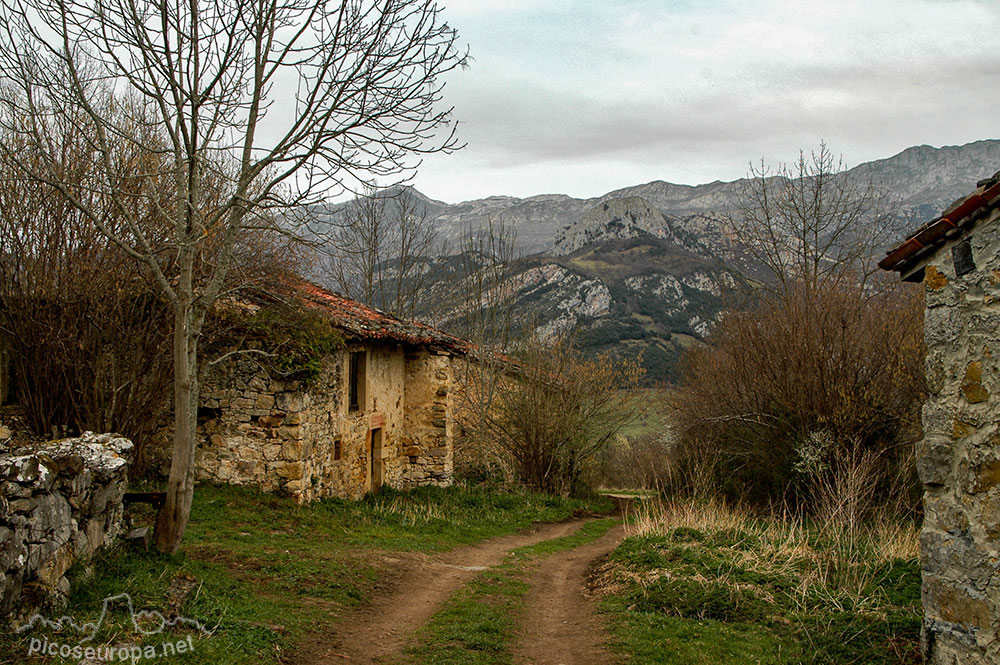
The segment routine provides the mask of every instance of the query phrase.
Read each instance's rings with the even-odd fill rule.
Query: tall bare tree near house
[[[810,289],[834,285],[846,279],[864,282],[878,271],[876,265],[880,248],[897,235],[899,225],[888,192],[871,179],[848,173],[842,159],[835,156],[822,142],[818,150],[807,154],[802,150],[795,162],[771,168],[764,163],[752,165],[740,192],[726,216],[726,221],[753,263],[764,270],[760,280],[749,274],[743,274],[767,290],[779,294],[802,285]]]
[[[437,251],[437,234],[425,208],[408,189],[391,191],[368,188],[363,195],[347,203],[336,214],[324,238],[327,247],[325,259],[327,276],[343,294],[403,318],[413,318],[425,299],[429,280],[431,255]]]
[[[130,257],[144,264],[173,308],[174,442],[167,497],[156,526],[156,544],[162,551],[175,552],[180,546],[193,499],[199,339],[210,307],[225,291],[239,239],[296,206],[318,203],[325,195],[351,185],[407,172],[415,154],[456,148],[453,132],[448,130],[450,109],[440,108],[443,74],[465,62],[454,30],[444,23],[434,0],[212,0],[5,0],[0,7],[0,123],[43,159],[25,162],[10,145],[1,148],[26,176],[58,191]],[[169,200],[162,204],[132,186],[114,169],[113,150],[124,139],[154,158],[129,178],[153,179],[169,189]],[[80,129],[100,173],[82,188],[67,177],[57,135],[70,128]],[[124,231],[109,227],[86,194],[99,189],[125,220]],[[165,230],[167,240],[157,247],[150,239],[150,229]],[[209,197],[205,183],[212,180],[216,191]]]
[[[516,343],[515,336],[516,313],[514,307],[517,285],[512,274],[512,264],[517,259],[516,232],[501,219],[490,218],[485,226],[478,228],[467,227],[462,232],[453,289],[448,294],[440,294],[436,306],[458,334],[472,342],[475,349],[461,365],[458,379],[461,414],[466,441],[459,453],[468,457],[457,462],[472,466],[480,466],[487,460],[486,467],[505,467],[508,463],[488,429],[488,416],[509,364],[507,355]]]

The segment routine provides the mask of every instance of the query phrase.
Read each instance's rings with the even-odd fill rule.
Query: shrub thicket
[[[919,408],[924,396],[922,306],[918,291],[899,287],[875,293],[843,283],[810,289],[800,285],[782,296],[763,297],[751,311],[727,311],[704,346],[691,347],[682,361],[680,386],[667,398],[674,422],[681,484],[709,482],[729,497],[758,502],[810,499],[816,504],[847,490],[869,493],[870,505],[902,490],[914,490],[910,449],[919,432]]]

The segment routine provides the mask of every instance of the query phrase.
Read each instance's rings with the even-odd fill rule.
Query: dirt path
[[[624,528],[618,524],[595,542],[542,559],[532,577],[532,588],[526,599],[526,610],[522,620],[521,638],[515,648],[519,663],[534,665],[604,665],[615,661],[604,648],[605,635],[601,624],[594,615],[591,601],[584,594],[587,573],[592,563],[615,548],[624,536]]]
[[[536,525],[533,530],[522,534],[494,539],[434,556],[418,555],[389,561],[403,571],[388,582],[391,591],[378,597],[372,602],[340,616],[333,632],[308,638],[301,651],[295,655],[295,662],[305,665],[352,664],[374,664],[387,662],[404,647],[413,632],[426,623],[459,587],[481,571],[500,563],[506,554],[516,548],[571,534],[587,520],[576,520],[569,522]]]

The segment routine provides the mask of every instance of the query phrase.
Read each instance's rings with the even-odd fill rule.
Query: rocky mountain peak
[[[579,220],[562,228],[556,235],[553,242],[552,253],[556,255],[567,255],[591,243],[618,238],[630,238],[645,233],[661,238],[673,240],[672,233],[665,217],[652,203],[642,197],[632,196],[628,197],[609,198],[589,209]]]

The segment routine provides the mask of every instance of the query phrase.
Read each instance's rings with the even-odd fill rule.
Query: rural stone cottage
[[[917,465],[924,488],[925,519],[921,537],[924,618],[924,651],[930,664],[1000,664],[1000,172],[979,184],[977,190],[913,233],[879,263],[882,268],[899,272],[905,281],[923,281],[926,293],[925,328],[929,396],[923,410],[924,437],[917,449]]]
[[[329,496],[356,498],[385,484],[399,489],[420,485],[450,485],[453,471],[453,359],[468,350],[464,341],[422,324],[403,321],[308,283],[295,286],[303,305],[327,315],[344,336],[347,344],[324,361],[318,378],[305,388],[298,384],[269,377],[252,356],[236,356],[210,369],[204,378],[199,423],[200,444],[196,460],[198,479],[235,484],[250,484],[294,496],[302,502]]]

